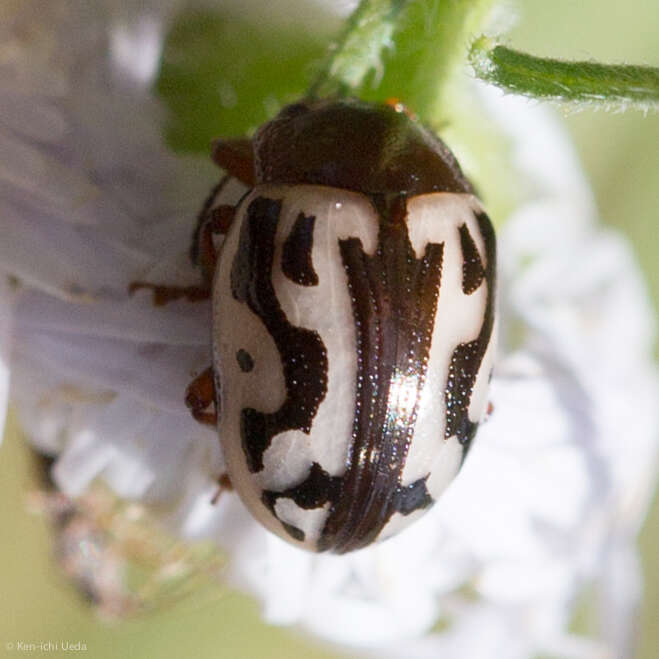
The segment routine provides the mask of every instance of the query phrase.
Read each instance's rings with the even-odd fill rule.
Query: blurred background
[[[3,539],[0,548],[0,657],[6,651],[5,642],[54,640],[85,643],[87,656],[101,659],[107,657],[142,657],[179,658],[191,654],[198,657],[298,657],[319,658],[339,656],[338,650],[321,646],[290,631],[261,624],[256,604],[240,594],[213,588],[205,589],[171,606],[128,622],[109,624],[99,621],[66,578],[54,566],[48,525],[44,518],[27,512],[27,492],[34,487],[34,470],[12,419],[0,450],[3,477],[0,483],[0,519]],[[565,115],[565,120],[592,183],[603,222],[622,229],[633,242],[656,306],[659,297],[659,117],[631,111],[623,115],[586,110]],[[509,45],[541,55],[659,65],[659,4],[654,0],[631,0],[625,4],[614,0],[525,0],[518,3],[520,19],[508,38]],[[659,505],[655,502],[641,537],[646,590],[643,612],[639,623],[639,659],[653,659],[659,655]]]

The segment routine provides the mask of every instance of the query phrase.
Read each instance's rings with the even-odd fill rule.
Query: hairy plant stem
[[[535,98],[552,100],[560,103],[597,105],[610,109],[638,108],[646,111],[659,109],[659,69],[650,67],[627,65],[610,65],[587,61],[563,61],[555,59],[537,57],[498,45],[489,38],[482,36],[475,41],[470,50],[469,59],[478,77],[507,91]]]
[[[351,16],[342,35],[331,49],[315,81],[310,88],[310,95],[315,97],[356,95],[366,99],[380,102],[393,97],[402,101],[424,120],[435,122],[439,120],[445,90],[458,67],[463,63],[470,36],[478,29],[493,0],[363,0]]]
[[[332,96],[344,96],[360,87],[370,71],[381,66],[382,51],[391,45],[393,32],[396,28],[396,21],[403,9],[409,4],[410,0],[362,0],[347,22],[342,34],[336,42],[331,45],[327,56],[309,90],[309,96],[318,98]]]

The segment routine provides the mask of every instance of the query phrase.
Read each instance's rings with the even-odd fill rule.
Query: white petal
[[[9,362],[13,313],[13,294],[6,276],[0,271],[0,444],[4,433],[4,428],[9,396]]]

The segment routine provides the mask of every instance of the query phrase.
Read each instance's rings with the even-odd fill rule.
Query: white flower
[[[4,427],[5,418],[7,409],[7,404],[9,396],[9,357],[12,314],[11,309],[11,294],[9,285],[4,276],[0,281],[0,308],[3,312],[0,316],[0,429]]]
[[[651,361],[652,315],[637,267],[624,238],[596,225],[592,200],[567,140],[549,111],[481,89],[482,99],[511,140],[513,164],[524,178],[527,198],[505,225],[499,239],[504,344],[491,389],[495,412],[482,429],[462,472],[434,509],[407,531],[386,543],[346,556],[308,555],[272,536],[253,521],[235,495],[225,494],[211,504],[224,463],[216,436],[192,420],[181,399],[191,375],[209,364],[209,305],[175,302],[163,308],[152,308],[146,294],[126,295],[131,280],[192,283],[198,277],[186,260],[192,223],[199,205],[219,174],[205,159],[175,157],[163,146],[160,129],[161,107],[147,92],[160,50],[167,13],[159,6],[102,14],[81,2],[59,7],[26,2],[3,27],[0,66],[0,148],[5,156],[0,167],[0,270],[17,282],[0,286],[0,412],[4,410],[8,336],[12,333],[11,396],[27,435],[38,449],[57,457],[52,475],[61,492],[76,498],[99,477],[120,496],[142,502],[186,540],[210,539],[230,554],[226,580],[261,600],[266,621],[293,626],[372,656],[526,658],[545,651],[568,657],[623,656],[628,645],[630,619],[638,594],[634,540],[651,490],[656,452],[659,382]],[[566,631],[575,598],[586,583],[598,584],[605,613],[601,636],[591,639],[572,637]],[[443,631],[430,631],[440,619]]]

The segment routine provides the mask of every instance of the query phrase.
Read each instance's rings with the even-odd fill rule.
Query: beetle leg
[[[201,423],[215,426],[217,422],[217,411],[215,408],[215,388],[213,368],[210,366],[194,379],[188,386],[186,390],[185,403],[194,418]],[[206,411],[212,405],[214,411]]]
[[[145,289],[150,289],[153,294],[153,306],[162,306],[172,301],[179,299],[184,298],[191,302],[195,302],[205,300],[210,297],[210,289],[205,286],[173,286],[152,284],[147,282],[137,281],[130,283],[129,290],[129,294],[132,295],[138,290]]]
[[[210,287],[217,259],[212,238],[213,234],[226,234],[234,218],[235,210],[232,205],[220,205],[212,207],[218,196],[232,177],[250,187],[255,185],[255,161],[251,139],[239,138],[237,139],[218,139],[213,142],[212,151],[212,158],[214,162],[227,172],[227,173],[213,189],[205,201],[197,217],[197,223],[193,236],[190,254],[193,263],[200,266],[205,280]]]
[[[210,289],[212,285],[217,259],[217,252],[214,245],[213,236],[217,234],[226,234],[232,223],[235,215],[235,206],[223,204],[212,208],[206,208],[198,219],[198,224],[194,234],[191,249],[191,256],[193,263],[200,267],[206,287]]]
[[[212,208],[214,202],[230,178],[226,175],[213,189],[205,201],[197,217],[197,223],[193,236],[190,252],[191,261],[201,269],[203,281],[201,285],[183,286],[161,285],[140,281],[132,282],[129,287],[129,295],[141,289],[150,289],[153,294],[153,306],[162,306],[177,299],[184,298],[191,302],[209,299],[214,273],[217,261],[217,253],[213,240],[213,235],[227,233],[235,214],[235,208],[230,205],[222,205]]]
[[[207,228],[206,231],[210,230],[214,233],[226,233],[230,225],[230,221],[223,224],[220,220],[213,219],[218,215],[217,211],[227,208],[232,209],[232,206],[220,205],[214,209],[213,206],[217,198],[230,180],[231,176],[225,175],[212,189],[197,215],[197,221],[193,235],[190,250],[190,258],[194,265],[200,265],[200,261],[203,249],[209,249],[203,243],[205,239],[203,234],[206,227],[209,223],[213,226]],[[226,211],[220,211],[220,215],[226,214]]]
[[[212,149],[212,158],[214,162],[227,172],[230,176],[235,178],[250,187],[255,186],[255,161],[252,140],[245,138],[239,138],[235,139],[218,139],[213,142]]]
[[[216,492],[213,496],[211,500],[211,504],[214,505],[217,503],[222,493],[226,491],[231,491],[234,489],[228,474],[225,473],[220,476],[218,480],[218,488]]]

